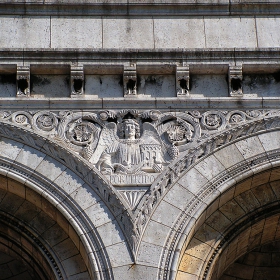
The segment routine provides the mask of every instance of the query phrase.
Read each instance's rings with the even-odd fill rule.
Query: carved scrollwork
[[[48,111],[42,111],[44,112],[39,112],[34,115],[32,121],[32,125],[38,130],[45,133],[55,132],[56,128],[57,128],[58,122],[57,116],[53,113]]]
[[[209,130],[222,130],[226,125],[226,119],[223,113],[219,111],[207,111],[209,112],[205,112],[202,116],[201,122],[204,128],[208,129]]]

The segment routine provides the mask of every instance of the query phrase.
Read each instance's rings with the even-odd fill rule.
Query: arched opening
[[[280,234],[280,225],[279,221],[280,213],[280,193],[279,189],[280,183],[280,168],[271,168],[271,169],[258,173],[235,185],[229,188],[211,203],[197,221],[194,232],[181,256],[176,279],[185,280],[190,279],[225,280],[246,279],[250,280],[259,279],[273,279],[264,277],[270,273],[274,273],[278,269],[276,257],[280,252],[279,248]],[[242,275],[242,270],[246,271]],[[271,260],[274,255],[274,261]],[[256,257],[258,262],[255,262]]]
[[[87,255],[79,237],[71,225],[58,209],[40,194],[21,183],[5,176],[0,176],[0,263],[1,279],[25,279],[29,280],[66,279],[93,279],[89,272],[87,259]]]

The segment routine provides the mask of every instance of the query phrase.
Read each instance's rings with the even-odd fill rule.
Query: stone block
[[[104,202],[100,201],[99,202],[87,208],[84,212],[89,218],[95,227],[98,227],[113,220],[114,220],[114,218],[111,213],[107,207]]]
[[[221,234],[216,230],[205,223],[199,229],[195,235],[195,238],[203,242],[208,244],[210,246],[214,245],[216,242],[221,236]]]
[[[30,168],[31,169],[36,169],[41,162],[42,162],[46,155],[43,153],[29,146],[24,146],[24,147],[18,155],[16,159],[16,161]]]
[[[70,238],[68,238],[64,240],[52,247],[56,253],[60,256],[61,260],[64,260],[69,258],[78,254],[79,252],[77,248],[74,244]]]
[[[23,198],[25,198],[26,187],[22,184],[12,179],[8,179],[8,191],[19,196]]]
[[[188,203],[189,202],[194,199],[194,195],[186,189],[179,184],[176,183],[176,184],[172,186],[172,187],[167,193],[164,198],[164,202],[165,201],[174,206],[182,210],[186,209],[185,208]]]
[[[191,83],[190,96],[193,97],[227,97],[228,95],[228,86],[225,75],[212,75],[214,74],[205,75],[199,74],[201,75],[192,75],[191,78]]]
[[[198,276],[191,274],[180,271],[179,270],[176,276],[176,279],[179,280],[198,280],[199,278]]]
[[[24,201],[24,199],[16,195],[12,194],[8,192],[3,198],[1,201],[1,210],[6,211],[11,214],[14,214],[22,204]],[[11,202],[12,200],[12,204]]]
[[[222,233],[231,225],[231,221],[227,218],[226,217],[221,211],[215,211],[206,221],[207,224],[219,232]]]
[[[162,254],[163,247],[157,245],[144,242],[142,242],[140,247],[139,250],[138,257],[137,259],[139,264],[147,265],[153,267],[158,267],[161,254]]]
[[[261,48],[268,48],[279,47],[280,41],[279,27],[280,23],[280,19],[277,15],[277,17],[256,17],[256,25],[257,31],[258,47]]]
[[[189,18],[165,18],[163,19],[159,18],[155,18],[154,20],[155,48],[161,48],[159,49],[170,48],[205,48],[204,22],[202,17],[196,17],[195,19]]]
[[[280,136],[280,131],[275,131],[267,133],[258,135],[258,137],[263,146],[266,151],[270,151],[272,150],[279,149],[279,142],[278,140]]]
[[[28,223],[42,210],[40,209],[33,204],[25,200],[17,210],[15,213],[15,216],[22,221]]]
[[[35,171],[44,176],[51,181],[55,180],[65,169],[67,167],[65,167],[58,162],[52,158],[48,156],[46,156],[42,162],[38,165]]]
[[[201,259],[205,259],[205,256],[208,255],[212,248],[207,244],[202,242],[201,241],[196,239],[197,238],[192,238],[192,239],[189,244],[185,252],[185,254],[187,254],[195,257]]]
[[[114,275],[115,279],[129,280],[136,279],[140,280],[155,279],[157,278],[158,271],[157,268],[150,267],[142,265],[136,265],[132,266],[130,265],[128,266],[124,266],[116,267],[114,270]]]
[[[228,168],[240,162],[244,161],[244,157],[243,156],[234,144],[232,144],[230,145],[225,147],[215,152],[215,157],[227,168]]]
[[[233,263],[226,271],[225,273],[239,278],[246,279],[253,279],[254,271],[254,266],[250,266],[238,263]]]
[[[47,98],[54,97],[59,97],[61,98],[70,96],[70,85],[69,81],[70,77],[70,69],[69,71],[69,76],[67,75],[31,75],[31,96],[36,98],[41,97]]]
[[[250,190],[247,191],[242,193],[239,196],[235,197],[236,202],[243,208],[245,212],[248,212],[253,210],[259,207],[260,205],[260,204],[257,199],[254,195],[252,191]]]
[[[245,215],[245,212],[234,199],[232,199],[226,203],[219,209],[227,218],[233,222],[238,219],[244,215]]]
[[[269,184],[264,184],[251,189],[253,190],[252,191],[256,198],[257,198],[261,205],[265,205],[272,202],[277,201],[277,198],[274,193]]]
[[[86,267],[80,254],[76,255],[63,261],[62,260],[62,264],[66,272],[67,276],[69,276],[77,274],[81,272],[85,272],[87,268]]]
[[[50,48],[50,17],[43,17],[45,16],[37,17],[30,16],[26,17],[22,16],[0,16],[1,36],[0,47],[3,48]]]
[[[251,190],[252,184],[252,177],[251,177],[247,179],[246,179],[243,181],[242,181],[236,185],[235,190],[234,196],[237,196],[242,193],[248,191],[250,188]]]
[[[199,162],[195,167],[201,174],[209,180],[213,179],[216,176],[225,171],[225,168],[217,158],[212,155],[202,160],[204,161]]]
[[[86,184],[84,184],[84,185],[78,188],[73,192],[70,195],[73,200],[83,209],[85,209],[92,205],[93,205],[99,202],[100,200],[100,198],[96,196],[92,188]]]
[[[167,236],[171,229],[171,228],[164,225],[156,222],[154,221],[150,221],[149,224],[148,224],[143,236],[143,241],[148,243],[153,244],[160,246],[165,242]]]
[[[230,188],[228,191],[227,191],[222,194],[220,198],[219,204],[219,208],[220,207],[230,200],[234,197],[235,187]]]
[[[84,182],[79,176],[77,176],[74,172],[67,168],[54,180],[54,184],[55,184],[69,194],[74,192],[74,191],[82,186],[83,186]]]
[[[128,18],[103,18],[103,48],[122,48],[126,49],[131,48],[154,48],[153,27],[153,23],[152,19]]]
[[[125,238],[116,220],[113,220],[108,223],[104,224],[99,227],[98,228],[98,232],[102,238],[103,244],[105,247],[110,246],[114,244],[123,242],[125,239]]]
[[[224,17],[216,18],[208,17],[204,19],[205,23],[206,46],[204,47],[211,48],[256,48],[257,46],[256,30],[254,18],[248,17]]]
[[[7,158],[10,160],[15,160],[24,145],[15,141],[2,137],[0,137],[0,152],[2,157],[6,157]]]
[[[182,271],[199,276],[200,272],[201,269],[204,263],[204,261],[202,260],[187,254],[184,254],[180,263],[179,270]]]
[[[265,153],[265,151],[262,145],[262,144],[257,136],[255,136],[253,137],[247,138],[243,140],[239,141],[235,144],[238,149],[241,153],[245,159],[255,156],[262,153]]]
[[[85,92],[86,96],[90,97],[92,96],[96,96],[99,98],[110,98],[123,97],[122,77],[121,75],[86,75],[85,84]]]
[[[139,75],[139,84],[137,90],[138,94],[141,95],[145,95],[153,97],[174,97],[176,96],[175,89],[175,79],[173,75]]]
[[[36,229],[38,233],[42,234],[48,229],[53,226],[56,222],[50,218],[47,214],[42,211],[29,223],[30,226],[35,228],[35,231]]]
[[[170,227],[176,222],[177,218],[181,212],[182,211],[178,208],[168,203],[163,200],[157,208],[153,214],[153,215],[152,219],[157,222]],[[179,195],[177,196],[180,196],[180,193],[178,193]]]
[[[276,181],[280,179],[280,167],[276,168],[275,168],[271,170],[270,181],[271,182]]]
[[[68,238],[68,236],[62,228],[56,223],[50,228],[43,233],[42,236],[49,244],[51,246],[53,246],[61,242],[67,238]]]
[[[197,169],[193,168],[186,173],[185,172],[184,176],[177,182],[192,193],[195,194],[200,191],[204,184],[206,184],[208,181],[205,176],[202,175]]]
[[[111,264],[113,268],[116,267],[127,265],[129,264],[132,265],[132,260],[128,250],[127,245],[125,242],[120,242],[122,243],[119,243],[106,247],[106,250],[110,259]]]
[[[51,17],[51,47],[54,48],[102,48],[102,22],[101,18],[97,17]]]

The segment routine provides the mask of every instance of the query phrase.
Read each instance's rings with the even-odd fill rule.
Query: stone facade
[[[280,116],[279,98],[280,86],[280,35],[278,31],[280,4],[275,1],[240,0],[200,1],[183,0],[173,1],[150,0],[24,1],[19,0],[0,2],[1,39],[0,44],[0,268],[3,279],[150,280],[212,280],[265,279],[278,277],[280,228],[279,216]]]

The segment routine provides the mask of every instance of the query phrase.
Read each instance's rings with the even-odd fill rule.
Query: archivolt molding
[[[62,214],[69,222],[76,231],[80,238],[88,254],[93,254],[95,259],[89,259],[90,264],[88,268],[92,270],[92,274],[99,279],[112,279],[112,274],[110,260],[103,249],[102,236],[101,238],[95,228],[86,216],[80,213],[82,209],[74,200],[69,197],[69,195],[53,182],[27,166],[17,163],[6,158],[0,157],[0,173],[4,175],[8,174],[8,176],[16,180],[24,183],[28,187],[39,193],[43,193],[44,197],[57,207]],[[88,232],[92,232],[94,234],[88,234]]]
[[[259,154],[258,155],[245,160],[237,164],[222,172],[206,183],[207,184],[202,185],[200,191],[195,195],[191,201],[187,202],[186,206],[172,226],[172,228],[169,233],[164,248],[160,263],[159,279],[174,279],[176,273],[174,269],[175,269],[179,257],[178,253],[182,245],[182,233],[186,227],[191,221],[194,213],[197,219],[209,204],[215,199],[217,198],[218,194],[213,196],[211,195],[225,186],[229,188],[238,181],[238,177],[244,179],[252,174],[252,171],[259,172],[271,167],[272,162],[277,166],[280,162],[280,146],[279,149]],[[208,201],[206,206],[205,202],[210,197],[212,201]],[[191,228],[187,231],[191,232]],[[185,234],[183,238],[185,240]]]

